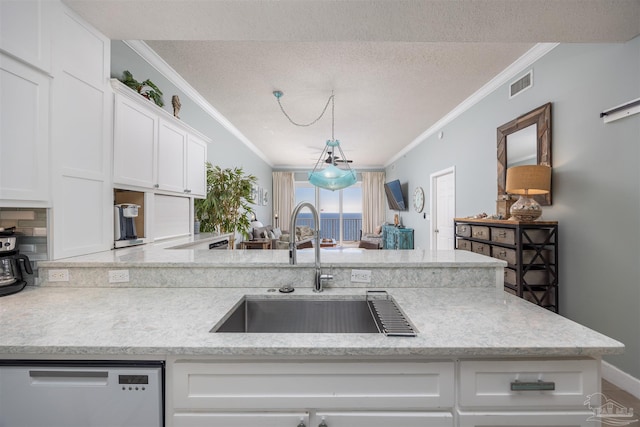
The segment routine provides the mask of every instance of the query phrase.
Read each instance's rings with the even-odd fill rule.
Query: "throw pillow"
[[[381,234],[382,232],[382,226],[378,226],[377,228],[376,226],[375,233],[376,234]]]
[[[273,238],[278,239],[282,236],[282,230],[281,232],[280,228],[274,228],[273,231],[275,237]]]

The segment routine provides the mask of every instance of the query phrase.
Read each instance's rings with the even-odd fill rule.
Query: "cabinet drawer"
[[[522,252],[523,264],[544,265],[544,261],[551,263],[551,250],[542,250],[541,252],[542,256],[536,256],[536,250],[523,250]],[[506,261],[510,264],[516,265],[518,260],[517,255],[517,250],[505,248],[498,246],[493,246],[492,251],[492,256],[499,259]]]
[[[500,407],[519,408],[536,407],[541,408],[574,407],[580,410],[584,409],[583,404],[586,396],[599,391],[598,361],[591,359],[579,359],[577,360],[552,360],[486,361],[461,361],[460,366],[460,406],[465,407]],[[550,388],[546,390],[537,390],[537,388]]]
[[[476,242],[472,242],[472,251],[476,253],[482,254],[487,256],[491,256],[491,245],[483,243]]]
[[[176,362],[172,369],[174,406],[178,409],[234,410],[239,409],[303,409],[315,407],[376,409],[383,407],[391,409],[453,407],[454,362],[421,362],[393,363],[387,362],[357,363],[268,362],[242,363],[204,363]]]
[[[468,224],[457,224],[456,227],[456,234],[463,237],[470,237],[471,235],[471,226]]]
[[[588,421],[589,418],[593,417],[594,413],[589,411],[563,411],[558,413],[548,412],[506,412],[470,413],[460,412],[459,421],[459,427],[484,427],[488,426],[497,427],[531,426],[544,427],[594,427],[600,424],[595,424],[594,421]]]
[[[515,244],[515,229],[499,228],[491,228],[491,241],[500,243],[509,244]]]
[[[525,282],[529,285],[544,285],[549,284],[549,272],[546,270],[529,270],[525,272],[523,277]],[[504,273],[504,282],[513,285],[517,285],[517,274],[516,270],[509,268],[505,268]],[[494,255],[495,253],[495,247],[494,249]]]
[[[470,251],[472,250],[471,245],[471,241],[463,239],[457,239],[457,249],[465,250]]]
[[[486,226],[477,226],[475,225],[471,227],[471,237],[479,239],[484,239],[489,240],[490,238],[490,228]]]

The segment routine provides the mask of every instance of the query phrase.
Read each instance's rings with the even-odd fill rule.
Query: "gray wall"
[[[508,99],[506,85],[484,99],[443,128],[444,138],[440,140],[434,135],[387,168],[387,180],[397,178],[409,184],[409,197],[417,186],[423,186],[429,201],[429,174],[455,165],[456,177],[456,216],[467,216],[482,212],[495,213],[496,187],[496,128],[520,115],[548,102],[552,102],[553,206],[544,207],[544,219],[559,221],[560,314],[625,343],[627,349],[623,355],[606,357],[607,361],[636,378],[640,378],[640,200],[640,114],[606,124],[599,117],[600,111],[640,97],[640,37],[624,44],[580,44],[560,45],[534,64],[534,87],[512,99]],[[428,221],[412,210],[401,214],[404,225],[415,228],[416,247],[429,248]]]
[[[204,111],[158,71],[138,55],[122,41],[111,41],[111,77],[121,79],[123,70],[129,70],[137,81],[149,79],[159,87],[163,94],[165,104],[164,109],[172,114],[171,95],[178,95],[181,102],[180,116],[182,121],[210,138],[213,142],[208,145],[208,159],[214,166],[218,165],[223,168],[242,167],[245,173],[252,174],[258,178],[258,184],[262,187],[267,188],[271,195],[272,181],[271,167],[252,151],[247,146]],[[254,206],[258,218],[271,218],[271,196],[267,206]]]

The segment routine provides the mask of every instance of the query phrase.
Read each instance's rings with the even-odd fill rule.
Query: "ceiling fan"
[[[334,165],[339,162],[342,163],[351,163],[354,161],[352,160],[346,160],[342,159],[341,160],[339,156],[334,156],[332,152],[333,151],[329,151],[327,152],[328,156],[325,160],[325,163],[329,163],[327,164],[333,163]]]

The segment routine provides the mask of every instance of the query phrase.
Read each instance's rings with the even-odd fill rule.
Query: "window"
[[[317,208],[320,218],[321,239],[334,239],[338,242],[359,240],[359,236],[362,225],[362,192],[360,183],[339,191],[331,191],[317,188],[305,181],[296,181],[295,204],[305,201],[311,203]],[[299,215],[295,225],[300,226],[307,225],[313,227],[312,214],[304,209]]]

